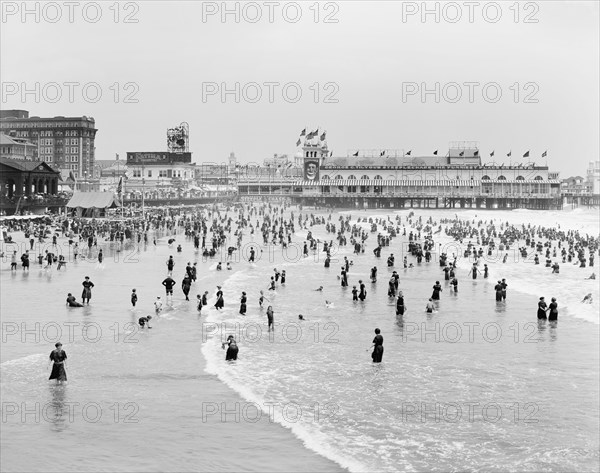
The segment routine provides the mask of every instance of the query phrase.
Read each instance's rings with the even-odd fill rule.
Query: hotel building
[[[76,178],[90,179],[95,177],[94,172],[95,150],[95,136],[97,131],[94,119],[90,117],[67,117],[59,116],[51,118],[30,117],[27,110],[1,110],[0,115],[0,132],[15,138],[27,140],[34,145],[35,150],[33,159],[44,162],[61,171],[63,179],[67,178],[71,171]]]

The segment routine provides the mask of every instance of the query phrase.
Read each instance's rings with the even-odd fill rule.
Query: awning
[[[114,194],[110,192],[75,192],[67,205],[68,208],[82,208],[86,209],[93,208],[113,208],[117,207],[115,200]]]
[[[313,185],[346,186],[366,186],[389,187],[422,187],[426,186],[433,187],[465,187],[478,186],[481,181],[469,180],[373,180],[354,180],[321,180],[316,184],[310,181],[296,181],[294,185],[302,186]]]

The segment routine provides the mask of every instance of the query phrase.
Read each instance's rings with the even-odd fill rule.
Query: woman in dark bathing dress
[[[217,290],[218,289],[216,294],[217,300],[215,304],[215,307],[218,311],[218,309],[222,309],[224,306],[223,293],[221,290],[221,286],[217,286]]]
[[[380,329],[376,327],[375,332],[376,336],[373,340],[373,351],[371,355],[372,359],[374,363],[381,363],[384,349],[383,346],[383,338],[380,333]]]
[[[540,297],[538,304],[538,308],[537,315],[538,320],[546,320],[547,318],[547,314],[546,316],[547,310],[547,305],[544,299],[544,297]]]
[[[237,354],[238,356],[239,349],[235,340],[233,336],[234,335],[229,335],[226,342],[222,344],[222,348],[224,349],[226,344],[228,347],[226,353],[226,361],[237,360]]]
[[[84,281],[82,284],[84,288],[82,292],[82,300],[85,305],[86,299],[87,299],[88,306],[91,298],[91,288],[95,286],[94,285],[90,280],[89,276],[86,276]]]
[[[245,292],[242,292],[242,295],[240,301],[240,307],[239,312],[241,315],[245,315],[246,314],[247,306],[247,297]]]
[[[556,298],[552,298],[550,303],[549,306],[548,320],[551,321],[557,321],[558,317],[558,305],[556,301]]]
[[[406,308],[402,291],[400,291],[400,292],[397,299],[396,308],[396,315],[404,315]]]
[[[438,280],[436,283],[433,287],[433,292],[431,298],[434,300],[439,300],[440,298],[440,293],[443,290]]]
[[[55,345],[55,349],[50,354],[49,359],[54,362],[50,376],[48,380],[56,379],[57,383],[66,382],[67,378],[64,364],[67,357],[66,352],[62,348],[62,343],[58,342]]]

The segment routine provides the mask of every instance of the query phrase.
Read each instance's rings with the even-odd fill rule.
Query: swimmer
[[[433,313],[435,308],[435,306],[432,298],[429,298],[428,302],[426,305],[426,312],[429,313]]]
[[[68,293],[66,301],[66,304],[70,307],[83,307],[83,304],[76,301],[75,297],[70,293]]]
[[[299,320],[304,320],[302,321],[306,320],[302,314],[299,314],[298,317]]]
[[[264,296],[264,294],[263,290],[260,291],[259,304],[260,308],[262,308],[264,300],[266,300],[270,302],[270,300]]]
[[[326,299],[325,304],[327,308],[333,308],[335,307],[333,303],[334,302],[327,301]]]
[[[142,329],[146,326],[149,329],[153,328],[149,325],[149,323],[152,317],[151,315],[147,315],[149,316],[139,318],[138,321],[139,324]]]
[[[155,308],[155,312],[157,315],[162,311],[163,305],[162,301],[160,296],[157,296],[157,300],[154,303]]]
[[[229,345],[228,346],[226,354],[226,361],[237,360],[237,354],[238,356],[239,349],[235,340],[233,336],[234,335],[229,335],[226,342],[222,344],[222,349],[225,349],[225,345]]]
[[[231,265],[231,262],[227,262],[226,267],[227,270],[231,270],[233,269]]]
[[[316,291],[323,291],[323,286],[319,286],[320,287],[314,290]]]
[[[596,278],[596,277],[595,273],[593,273],[587,278],[584,279],[588,279],[595,280]]]
[[[580,302],[585,303],[591,304],[593,301],[592,293],[588,293],[588,294],[584,296],[583,300]]]

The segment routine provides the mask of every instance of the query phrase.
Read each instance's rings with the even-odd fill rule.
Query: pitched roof
[[[41,171],[40,167],[42,167],[44,172],[50,172],[59,174],[58,172],[50,167],[46,162],[36,161],[13,159],[5,157],[0,157],[0,164],[7,166],[20,171],[29,172],[36,170],[40,170]]]
[[[113,193],[109,192],[75,192],[67,205],[68,208],[83,208],[87,209],[92,208],[112,208],[117,207]]]

